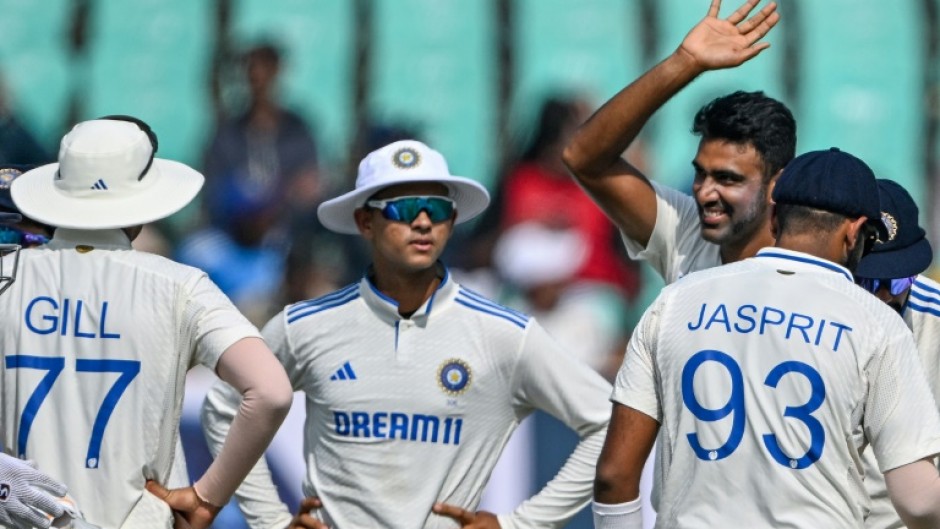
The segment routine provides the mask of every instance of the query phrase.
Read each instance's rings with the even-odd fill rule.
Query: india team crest
[[[460,359],[449,359],[442,364],[438,371],[438,383],[442,390],[449,395],[454,396],[460,395],[468,389],[472,380],[472,373],[469,365],[464,361]]]
[[[421,159],[419,154],[414,148],[406,147],[396,151],[393,155],[392,160],[395,166],[401,169],[410,169],[415,167],[420,164]]]
[[[898,224],[896,219],[891,215],[887,212],[883,211],[881,213],[882,221],[887,229],[888,233],[888,237],[887,241],[878,241],[881,242],[889,242],[894,240],[897,234],[898,228]]]

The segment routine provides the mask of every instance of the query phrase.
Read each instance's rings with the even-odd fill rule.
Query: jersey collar
[[[432,312],[441,310],[453,301],[459,288],[446,267],[439,261],[436,265],[441,276],[441,281],[436,290],[409,319],[419,326],[425,326]],[[404,319],[398,312],[398,302],[379,291],[369,278],[372,274],[371,266],[361,280],[359,289],[362,297],[369,308],[384,321],[393,324]]]
[[[57,228],[52,238],[46,247],[53,250],[82,248],[109,250],[132,250],[131,242],[122,229],[86,230],[82,230],[63,228]]]
[[[777,247],[770,247],[759,250],[754,258],[764,262],[774,263],[771,266],[780,266],[786,269],[795,270],[823,272],[828,272],[843,275],[849,282],[854,282],[853,276],[845,267],[824,259],[805,253]]]

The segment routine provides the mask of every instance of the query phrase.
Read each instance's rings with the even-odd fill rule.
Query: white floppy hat
[[[144,130],[145,124],[116,117],[78,123],[61,141],[58,163],[44,165],[24,173],[12,183],[11,192],[14,203],[25,216],[51,226],[93,230],[136,226],[164,218],[178,211],[192,201],[204,183],[204,176],[182,163],[153,157],[156,147],[156,137]]]
[[[371,196],[383,188],[398,184],[420,182],[434,182],[444,184],[449,190],[448,196],[455,201],[457,213],[456,223],[466,222],[481,213],[489,203],[489,194],[483,186],[468,178],[451,175],[444,157],[438,152],[415,140],[404,140],[389,144],[367,155],[360,163],[354,191],[324,202],[317,208],[318,218],[324,226],[333,231],[348,234],[359,234],[352,212],[362,207]]]

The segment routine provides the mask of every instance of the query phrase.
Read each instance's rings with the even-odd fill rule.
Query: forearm
[[[680,49],[622,90],[604,105],[580,128],[564,151],[564,160],[571,171],[584,183],[600,176],[619,159],[628,146],[632,143],[652,115],[667,101],[705,70],[692,57]]]
[[[263,456],[251,470],[235,493],[240,508],[249,526],[253,529],[266,529],[273,528],[282,529],[287,526],[291,518],[289,510],[279,497],[265,460]],[[241,395],[226,383],[219,381],[209,391],[203,405],[201,419],[204,434],[211,453],[215,456],[219,454],[241,403]]]
[[[537,494],[525,502],[511,514],[498,516],[501,528],[561,528],[591,501],[595,467],[606,433],[606,427],[584,437],[554,478]]]
[[[264,452],[287,413],[292,399],[291,386],[283,369],[261,340],[252,338],[242,340],[231,347],[222,355],[217,369],[219,376],[241,394],[242,400],[215,459],[206,472],[195,484],[195,489],[200,496],[214,505],[224,505]]]
[[[933,528],[940,527],[940,475],[931,460],[924,459],[889,471],[885,473],[885,480],[890,497],[899,515],[909,529]]]

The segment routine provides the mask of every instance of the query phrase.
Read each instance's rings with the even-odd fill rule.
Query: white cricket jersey
[[[145,480],[168,481],[177,443],[185,373],[197,363],[213,369],[222,352],[239,339],[260,335],[203,272],[151,254],[135,251],[121,230],[83,231],[59,229],[49,245],[21,251],[18,279],[0,298],[0,338],[4,361],[0,363],[2,444],[5,452],[38,462],[42,470],[66,484],[88,521],[107,529],[143,529],[173,526],[169,510],[144,491]]]
[[[648,243],[645,247],[621,233],[622,239],[631,259],[647,261],[658,274],[669,284],[689,273],[714,267],[722,264],[718,245],[707,241],[701,237],[701,225],[696,202],[694,198],[669,187],[651,182],[656,193],[657,207],[656,221]]]
[[[923,369],[936,401],[940,403],[940,284],[924,276],[918,276],[910,292],[903,314],[904,321],[912,331]],[[871,511],[864,526],[869,529],[894,529],[904,527],[891,502],[887,492],[883,474],[879,471],[871,449],[866,449],[863,455],[865,466],[865,486],[872,500]]]
[[[860,449],[870,441],[882,473],[940,452],[940,418],[918,360],[913,339],[900,317],[880,300],[855,285],[847,269],[807,254],[766,247],[754,258],[693,274],[666,288],[643,317],[632,338],[613,393],[613,399],[660,421],[661,487],[657,527],[856,527],[862,524],[869,500],[863,488]]]
[[[439,501],[474,510],[500,453],[519,422],[536,408],[548,412],[577,431],[583,439],[559,475],[536,496],[499,521],[503,527],[560,527],[591,500],[595,466],[609,421],[609,384],[583,363],[559,348],[535,320],[461,287],[446,273],[439,288],[411,318],[400,317],[396,303],[378,291],[367,278],[322,298],[290,305],[265,326],[262,334],[284,366],[295,389],[306,393],[305,455],[308,468],[302,491],[324,501],[318,516],[334,529],[459,527],[453,520],[430,513],[433,504]],[[256,468],[237,495],[253,528],[281,527],[291,517],[281,505],[265,472]],[[203,417],[210,443],[216,447],[237,407],[237,398],[218,384],[209,392]]]

